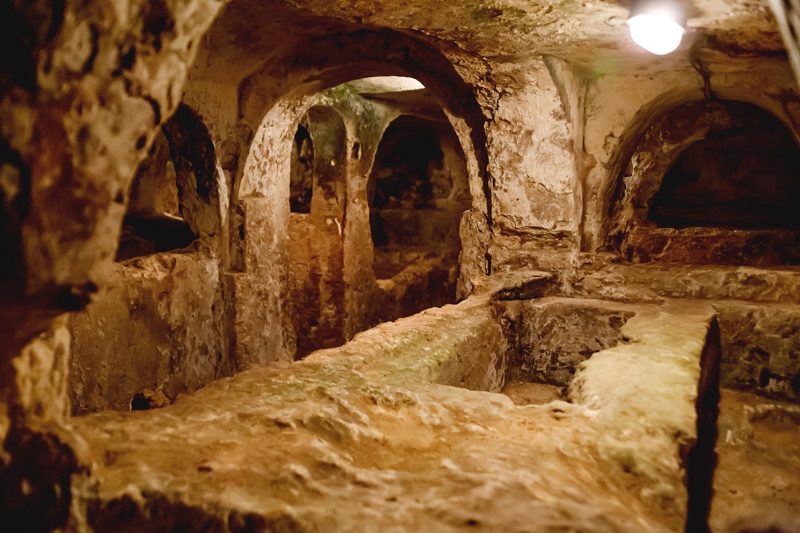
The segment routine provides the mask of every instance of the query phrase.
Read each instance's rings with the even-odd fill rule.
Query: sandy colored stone
[[[571,527],[587,531],[666,531],[681,527],[685,503],[679,447],[694,435],[694,405],[708,315],[642,317],[630,331],[633,342],[648,347],[638,356],[642,370],[652,365],[649,388],[681,386],[679,395],[653,398],[661,415],[635,418],[631,410],[656,408],[635,390],[605,387],[614,357],[601,354],[596,378],[588,368],[578,389],[588,405],[557,401],[544,406],[516,406],[506,397],[479,390],[500,390],[493,373],[506,348],[496,312],[488,297],[473,297],[462,303],[387,324],[361,334],[341,348],[317,352],[301,362],[250,371],[214,383],[164,409],[134,414],[104,413],[75,419],[76,428],[91,444],[99,493],[88,496],[88,520],[100,530],[114,529],[120,520],[150,528],[164,518],[174,527],[181,524],[282,524],[299,529],[373,530],[459,529],[550,531]],[[627,434],[633,431],[649,436],[632,449]],[[665,348],[648,356],[653,342]],[[684,436],[673,441],[677,427]],[[136,451],[147,447],[147,459]]]
[[[218,280],[217,259],[201,250],[190,253],[159,254],[115,265],[114,280],[85,311],[73,314],[70,319],[72,357],[70,361],[70,394],[73,414],[80,414],[105,409],[128,409],[132,398],[146,389],[164,388],[167,396],[174,399],[179,393],[190,392],[211,380],[231,374],[234,370],[228,354],[225,326],[218,312],[222,299],[221,288],[210,280]]]
[[[68,392],[63,384],[68,342],[59,321],[55,335],[41,338],[58,315],[87,307],[91,295],[116,281],[114,259],[130,181],[160,129],[183,103],[201,118],[216,152],[203,172],[187,164],[179,176],[189,197],[212,183],[213,201],[188,201],[196,231],[213,239],[202,244],[219,255],[175,290],[154,279],[146,283],[158,295],[143,308],[97,298],[117,319],[110,330],[122,341],[147,339],[148,353],[168,374],[197,369],[192,384],[209,380],[217,342],[231,349],[217,352],[240,368],[289,359],[298,339],[287,310],[289,152],[296,125],[320,92],[366,74],[398,74],[418,77],[441,108],[463,151],[471,208],[460,224],[459,297],[466,298],[491,273],[517,275],[508,296],[523,298],[556,293],[637,303],[675,299],[742,300],[762,306],[717,307],[746,356],[726,356],[726,369],[773,351],[764,392],[788,393],[794,369],[795,273],[782,269],[732,269],[656,264],[649,268],[611,266],[586,274],[577,252],[600,250],[608,232],[612,201],[631,154],[654,119],[685,101],[708,98],[742,100],[763,108],[798,134],[800,99],[770,8],[763,0],[697,0],[683,46],[669,57],[654,58],[629,41],[624,4],[593,1],[581,4],[536,0],[365,2],[358,0],[115,2],[10,2],[0,10],[7,55],[0,91],[0,243],[5,253],[0,272],[0,429],[5,437],[0,478],[14,499],[27,479],[33,490],[9,515],[40,531],[63,527],[68,520],[70,478],[78,495],[91,494],[64,425],[36,422],[65,411]],[[425,329],[445,344],[462,334],[469,337],[456,352],[387,324],[369,344],[395,344],[382,366],[358,365],[340,350],[317,355],[304,365],[257,370],[218,383],[157,413],[98,415],[116,447],[94,449],[98,477],[126,485],[131,478],[150,479],[112,509],[97,505],[94,517],[170,516],[175,527],[245,530],[312,525],[341,512],[339,526],[376,518],[387,529],[415,516],[409,530],[473,527],[525,529],[535,516],[542,528],[563,529],[566,515],[576,529],[640,531],[681,528],[651,515],[651,502],[640,503],[636,473],[598,478],[608,461],[589,450],[607,429],[583,407],[523,408],[484,393],[433,387],[431,381],[495,390],[503,382],[509,325],[473,301],[465,308],[473,315]],[[375,282],[368,225],[345,225],[344,277],[351,296],[343,304],[345,339],[373,324]],[[360,138],[363,158],[346,162],[353,175],[368,176],[384,122],[360,109],[345,121],[349,138]],[[142,372],[129,345],[97,342],[89,358],[100,365],[121,361]],[[368,218],[365,179],[347,185],[348,216]],[[693,247],[674,238],[659,259],[686,261]],[[242,486],[261,486],[270,479],[268,503],[252,501]],[[719,243],[728,258],[751,239],[726,239]],[[376,405],[361,385],[370,382],[389,403]],[[551,278],[540,284],[520,270],[544,270]],[[585,432],[560,428],[565,419],[585,421]],[[133,309],[149,317],[132,325],[123,322]],[[326,500],[318,515],[297,508]],[[344,502],[367,502],[349,515]],[[180,155],[201,146],[187,138]],[[141,450],[153,450],[153,464],[143,461]],[[565,477],[564,486],[554,491],[551,480]],[[197,294],[176,296],[181,287]]]
[[[710,519],[712,531],[742,531],[748,528],[782,527],[784,531],[795,531],[800,524],[797,520],[797,502],[800,489],[800,457],[797,446],[800,429],[800,414],[796,405],[773,401],[738,391],[723,389],[720,403],[719,440],[719,461],[715,474],[715,498]]]

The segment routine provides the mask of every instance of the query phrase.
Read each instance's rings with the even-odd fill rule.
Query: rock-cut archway
[[[484,118],[474,96],[447,59],[407,37],[390,32],[361,32],[344,36],[328,36],[306,44],[298,53],[302,58],[313,54],[316,59],[307,64],[297,59],[291,64],[274,64],[247,79],[239,89],[240,128],[254,133],[241,136],[249,141],[246,160],[235,169],[231,200],[229,261],[233,317],[232,347],[240,366],[293,358],[298,342],[291,319],[289,279],[289,242],[285,228],[290,218],[291,170],[292,152],[298,124],[312,106],[339,101],[338,112],[347,107],[354,120],[345,119],[347,133],[347,175],[366,178],[346,180],[346,220],[342,227],[344,242],[344,284],[350,288],[344,299],[343,326],[345,340],[381,321],[379,314],[368,303],[375,289],[372,250],[369,224],[353,224],[353,220],[369,220],[366,183],[384,127],[401,113],[344,104],[349,89],[345,83],[366,76],[410,76],[420,80],[455,132],[465,157],[473,215],[489,217],[488,201],[485,189],[485,142],[482,125]],[[285,72],[281,78],[267,72]],[[326,64],[322,72],[315,65]],[[318,99],[326,94],[327,103]]]
[[[764,109],[748,103],[723,100],[693,100],[674,107],[654,121],[641,137],[617,182],[610,213],[610,228],[606,241],[606,248],[622,253],[629,260],[640,262],[655,260],[692,263],[767,266],[782,266],[800,264],[800,219],[796,207],[800,200],[800,149],[794,137],[784,124]]]

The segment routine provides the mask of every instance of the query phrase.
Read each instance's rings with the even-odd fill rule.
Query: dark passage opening
[[[292,149],[290,188],[290,212],[295,213],[310,213],[313,187],[313,169],[314,151],[312,139],[307,129],[300,123],[296,132]]]
[[[181,214],[175,166],[171,157],[169,144],[164,133],[159,133],[152,146],[148,156],[140,165],[131,186],[128,208],[125,217],[116,260],[121,261],[137,257],[184,248],[193,242],[196,236]]]
[[[749,125],[711,133],[707,138],[698,141],[682,152],[664,177],[662,185],[654,197],[649,212],[649,219],[662,227],[682,228],[700,226],[736,229],[800,228],[800,180],[797,175],[800,168],[800,150],[782,124],[765,112],[750,109],[751,120]]]

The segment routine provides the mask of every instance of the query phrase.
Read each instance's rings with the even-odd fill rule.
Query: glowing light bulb
[[[654,54],[661,55],[668,54],[678,48],[681,42],[685,29],[682,23],[684,19],[678,8],[665,4],[645,6],[639,10],[632,11],[631,16],[628,20],[632,39],[640,46]]]

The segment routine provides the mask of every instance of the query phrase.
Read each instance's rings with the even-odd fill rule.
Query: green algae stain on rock
[[[503,15],[503,10],[498,8],[480,7],[473,9],[470,13],[470,17],[474,22],[483,23],[489,22],[497,19]]]
[[[522,19],[527,15],[526,11],[520,8],[514,7],[509,7],[503,12],[507,15],[512,18],[518,19]]]

